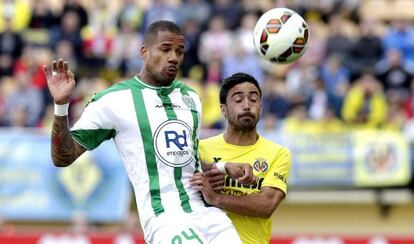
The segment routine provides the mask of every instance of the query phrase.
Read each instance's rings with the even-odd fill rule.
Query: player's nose
[[[168,58],[168,62],[172,64],[178,64],[178,60],[179,58],[177,54],[175,53],[177,52],[172,51],[170,53],[169,51]]]
[[[248,111],[250,111],[250,103],[248,99],[244,99],[242,103],[242,106],[243,110]]]

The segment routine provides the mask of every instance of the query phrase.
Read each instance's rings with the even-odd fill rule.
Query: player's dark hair
[[[182,31],[178,25],[170,21],[164,20],[159,20],[161,21],[156,21],[151,24],[150,25],[146,30],[144,36],[144,44],[147,45],[151,44],[156,36],[157,36],[158,32],[163,31],[168,31],[175,34],[179,35],[183,35]]]
[[[246,82],[248,82],[252,84],[258,88],[260,99],[262,96],[262,92],[260,87],[256,79],[252,76],[248,74],[241,72],[238,73],[236,73],[231,76],[224,79],[222,83],[219,96],[220,102],[220,104],[226,104],[226,100],[230,89],[239,84]]]

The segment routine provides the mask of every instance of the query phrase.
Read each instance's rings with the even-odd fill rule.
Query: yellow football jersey
[[[253,166],[254,173],[259,179],[257,184],[250,186],[246,186],[242,185],[235,180],[226,176],[224,189],[222,193],[227,194],[240,196],[259,192],[261,187],[268,186],[277,188],[286,193],[287,189],[287,181],[291,165],[291,153],[287,148],[270,141],[260,136],[255,145],[243,146],[237,146],[226,143],[222,134],[199,141],[200,159],[207,163],[212,162],[238,162],[249,163]],[[236,214],[228,211],[227,213],[238,232],[244,244],[268,244],[271,237],[272,224],[271,219],[267,219]]]

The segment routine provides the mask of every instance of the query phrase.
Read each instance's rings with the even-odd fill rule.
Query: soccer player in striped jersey
[[[101,144],[104,140],[113,139],[116,145],[134,189],[142,228],[147,243],[242,243],[230,220],[221,209],[208,206],[202,199],[200,192],[190,186],[190,180],[194,173],[199,172],[201,165],[198,153],[198,139],[200,127],[201,104],[198,95],[189,87],[174,79],[183,60],[184,44],[184,37],[178,26],[168,21],[158,21],[151,24],[146,31],[141,52],[143,66],[139,74],[128,80],[116,84],[108,89],[96,94],[88,104],[80,118],[70,130],[68,126],[67,116],[70,97],[75,85],[74,75],[69,69],[67,62],[61,59],[44,68],[50,92],[55,102],[55,113],[52,131],[52,158],[55,165],[63,167],[72,164],[85,150],[92,150]],[[251,166],[247,164],[239,164],[235,167],[226,163],[225,168],[228,174],[248,183],[253,179]]]
[[[258,179],[255,185],[246,185],[231,178],[226,177],[223,191],[219,194],[214,191],[206,178],[202,173],[198,173],[193,177],[192,184],[203,193],[204,198],[208,203],[226,210],[228,215],[236,228],[244,244],[262,244],[269,243],[271,237],[272,223],[270,217],[285,196],[287,189],[287,181],[291,165],[291,154],[287,148],[270,141],[260,136],[256,130],[256,126],[260,116],[262,92],[255,78],[245,73],[237,73],[224,80],[220,92],[220,103],[221,111],[227,122],[225,133],[200,141],[200,159],[209,162],[249,162],[253,167],[255,175]]]

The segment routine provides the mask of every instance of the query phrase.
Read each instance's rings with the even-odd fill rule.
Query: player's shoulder
[[[285,146],[277,143],[266,138],[261,136],[261,143],[260,147],[265,147],[267,151],[268,150],[271,150],[275,152],[277,153],[275,154],[281,154],[279,153],[285,154],[289,154],[290,156],[290,150]]]
[[[197,91],[194,88],[187,84],[181,81],[177,80],[175,82],[176,87],[177,87],[188,92],[192,92],[198,95]]]
[[[97,93],[93,96],[91,101],[96,101],[109,94],[120,91],[130,89],[130,87],[129,83],[133,82],[132,79],[128,79],[130,80],[125,80],[121,82],[116,83],[106,89],[101,91]]]
[[[201,100],[196,90],[191,87],[183,82],[181,81],[175,80],[174,83],[174,87],[179,89],[181,94],[183,95],[183,99],[185,103],[193,105],[196,110],[201,113],[202,108],[201,101]]]
[[[221,142],[222,140],[222,134],[220,134],[218,135],[206,138],[200,140],[200,145],[208,145],[217,144]]]

